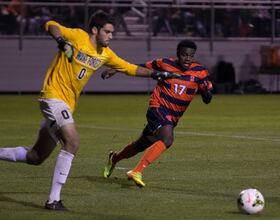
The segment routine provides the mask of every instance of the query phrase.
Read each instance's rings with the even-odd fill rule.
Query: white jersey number
[[[182,95],[184,92],[186,88],[186,86],[184,85],[174,84],[175,88],[174,87],[175,93],[176,93],[180,95]]]
[[[82,68],[79,73],[77,77],[79,80],[83,79],[83,77],[84,77],[86,72],[86,68]]]

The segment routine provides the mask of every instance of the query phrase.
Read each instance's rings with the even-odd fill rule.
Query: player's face
[[[96,41],[98,46],[105,47],[109,46],[109,43],[113,36],[114,28],[115,27],[111,24],[107,24],[103,26],[98,32],[96,36]]]
[[[178,56],[179,62],[182,67],[187,68],[190,66],[194,59],[194,56],[196,51],[194,49],[190,48],[182,48],[179,53]]]

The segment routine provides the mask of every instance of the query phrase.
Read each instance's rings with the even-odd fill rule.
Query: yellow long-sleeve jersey
[[[54,98],[62,100],[68,104],[73,113],[80,95],[80,94],[88,80],[95,71],[103,65],[113,68],[121,72],[123,72],[129,75],[135,75],[136,73],[137,66],[126,61],[117,56],[109,47],[103,47],[101,51],[97,51],[90,41],[90,35],[82,29],[67,28],[54,21],[48,21],[45,26],[47,32],[50,25],[54,25],[59,28],[63,37],[73,45],[74,50],[74,54],[72,62],[69,62],[67,58],[63,52],[59,52],[48,69],[41,92],[41,98]]]

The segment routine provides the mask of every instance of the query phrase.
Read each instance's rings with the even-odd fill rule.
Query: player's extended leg
[[[0,160],[3,160],[15,162],[22,162],[34,165],[38,165],[42,163],[50,154],[52,152],[56,145],[56,141],[54,141],[52,137],[51,137],[45,124],[42,124],[41,128],[40,128],[37,140],[32,148],[24,147],[20,146],[16,147],[2,148],[0,150]]]
[[[139,162],[135,168],[127,173],[127,176],[135,182],[137,186],[142,187],[146,186],[142,179],[142,174],[143,170],[160,156],[166,149],[172,145],[173,141],[173,126],[171,125],[165,125],[157,130],[155,133],[155,137],[156,136],[158,140],[151,145],[144,154]]]
[[[126,159],[130,158],[134,156],[140,152],[144,150],[153,144],[155,140],[154,137],[151,137],[147,135],[142,134],[136,141],[131,143],[126,146],[120,151],[119,152],[111,151],[109,154],[109,156],[107,164],[104,168],[104,170],[103,174],[105,178],[109,178],[113,171],[115,167],[116,163],[124,159]]]
[[[51,210],[65,211],[67,210],[62,203],[60,199],[60,194],[63,186],[66,182],[72,163],[74,156],[78,150],[79,146],[79,136],[74,123],[69,123],[60,128],[57,134],[62,143],[62,147],[57,158],[55,166],[54,171],[51,188],[50,191],[49,198],[45,205],[45,208]]]
[[[53,138],[50,134],[48,129],[44,124],[40,129],[39,134],[37,140],[34,145],[27,153],[26,158],[26,162],[29,164],[35,165],[39,165],[43,163],[49,156],[57,145],[57,141],[53,139]]]

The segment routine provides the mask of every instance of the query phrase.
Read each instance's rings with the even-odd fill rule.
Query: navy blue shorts
[[[175,127],[176,126],[174,122],[171,121],[166,118],[166,114],[158,108],[149,108],[146,114],[147,121],[148,123],[144,130],[144,132],[148,132],[149,131],[153,133],[155,131],[161,127],[165,126],[166,125],[171,125]]]

